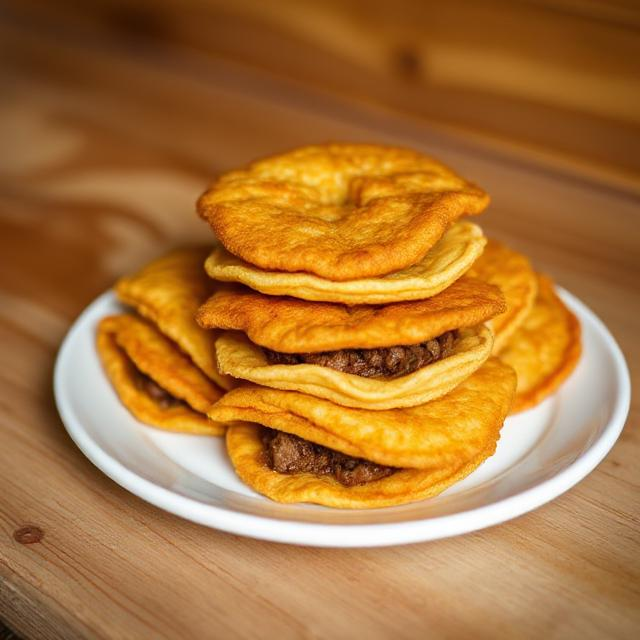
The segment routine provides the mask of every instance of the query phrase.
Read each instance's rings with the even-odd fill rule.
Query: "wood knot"
[[[44,531],[36,525],[24,525],[14,531],[13,536],[18,543],[26,545],[40,542],[44,536]]]
[[[405,79],[414,80],[418,78],[421,74],[421,64],[419,55],[415,50],[409,47],[403,46],[395,50],[392,57],[394,68],[399,75]]]

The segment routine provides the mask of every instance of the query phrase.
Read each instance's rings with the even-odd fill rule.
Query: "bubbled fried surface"
[[[220,245],[216,246],[205,262],[205,268],[210,277],[221,281],[242,283],[253,289],[269,295],[288,295],[307,300],[337,302],[350,305],[361,304],[386,304],[400,301],[425,299],[433,296],[445,289],[466,272],[481,254],[487,241],[479,226],[469,222],[458,222],[452,226],[418,263],[378,278],[367,278],[338,282],[325,279],[310,273],[298,272],[266,271],[254,266],[231,254]]]
[[[564,304],[555,292],[552,281],[544,276],[538,276],[538,293],[533,307],[518,330],[513,334],[500,354],[500,358],[515,369],[518,377],[517,390],[513,408],[514,413],[533,407],[550,395],[559,387],[575,368],[581,353],[581,327],[576,317]]]
[[[195,434],[222,435],[226,426],[208,418],[205,413],[212,403],[222,397],[222,391],[199,371],[181,351],[151,325],[131,315],[108,316],[99,323],[97,334],[97,349],[106,373],[123,404],[137,419],[149,425],[168,430]],[[139,372],[146,374],[163,389],[186,403],[164,408],[138,385]]]
[[[537,279],[536,274],[527,257],[490,238],[482,255],[473,265],[467,274],[499,287],[503,293],[506,301],[506,311],[491,320],[491,325],[495,333],[494,352],[498,354],[518,328],[524,321],[533,306],[537,291]]]
[[[445,396],[415,407],[377,411],[339,406],[328,400],[292,391],[286,391],[249,384],[243,385],[226,394],[209,412],[210,418],[225,422],[253,422],[292,434],[351,456],[398,468],[426,468],[459,467],[474,459],[497,442],[500,429],[511,405],[516,383],[514,369],[491,357],[484,365]]]
[[[451,355],[404,376],[389,379],[365,378],[315,364],[275,365],[269,364],[262,349],[249,341],[245,335],[239,332],[223,332],[216,344],[220,370],[234,377],[277,389],[292,390],[327,399],[337,404],[351,407],[378,410],[420,405],[445,395],[481,366],[490,355],[493,342],[492,332],[485,326],[480,326],[461,330],[458,338],[454,343]]]
[[[252,342],[276,351],[287,353],[320,352],[342,349],[387,347],[420,343],[455,329],[480,324],[506,309],[500,289],[489,284],[463,276],[442,292],[430,299],[390,304],[383,306],[368,305],[348,306],[336,303],[312,302],[286,297],[267,296],[238,285],[232,285],[218,291],[199,310],[196,317],[201,327],[244,331]]]
[[[173,251],[151,262],[134,274],[123,277],[116,283],[115,290],[118,298],[154,324],[186,353],[201,370],[221,387],[229,388],[232,381],[218,372],[215,356],[215,346],[216,332],[204,330],[193,320],[197,309],[215,290],[215,282],[206,276],[203,263],[211,248],[205,247],[189,247]]]
[[[436,496],[454,483],[461,480],[477,468],[484,460],[495,452],[495,442],[490,444],[473,458],[464,463],[423,470],[415,469],[400,469],[389,476],[363,485],[348,487],[342,485],[332,476],[320,476],[309,473],[282,474],[272,470],[266,465],[261,435],[262,428],[254,424],[239,423],[230,426],[226,437],[227,451],[237,474],[251,488],[277,502],[290,503],[313,503],[335,508],[354,509],[376,508],[403,504]]]
[[[304,147],[252,163],[247,168],[222,175],[198,200],[198,212],[212,227],[216,235],[230,253],[267,271],[308,272],[329,280],[342,281],[388,274],[419,262],[452,223],[462,215],[479,214],[490,201],[485,192],[433,159],[409,149],[363,144],[328,144]]]

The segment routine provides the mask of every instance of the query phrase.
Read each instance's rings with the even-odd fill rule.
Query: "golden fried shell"
[[[169,340],[150,324],[131,315],[105,317],[98,326],[97,339],[97,348],[106,372],[122,402],[137,419],[147,424],[164,429],[199,434],[222,435],[225,425],[208,419],[205,414],[208,408],[222,396],[223,392],[210,380]],[[163,389],[187,403],[164,408],[138,385],[139,372],[146,374]]]
[[[481,366],[491,354],[493,335],[488,327],[481,325],[461,330],[451,355],[405,376],[393,378],[368,378],[343,372],[324,366],[312,364],[297,364],[269,365],[261,348],[250,342],[244,334],[237,332],[223,332],[216,344],[219,367],[224,373],[265,386],[279,389],[292,390],[327,399],[344,406],[377,410],[414,406],[428,402],[446,394]]]
[[[383,507],[403,504],[435,496],[468,475],[495,451],[495,441],[471,459],[461,464],[429,469],[402,469],[387,477],[359,486],[345,487],[330,476],[320,476],[307,473],[287,475],[271,470],[265,463],[259,425],[239,423],[230,426],[226,435],[227,450],[234,468],[241,479],[253,489],[275,501],[286,503],[304,502],[320,504],[328,507],[357,509]]]
[[[516,383],[514,369],[491,357],[484,365],[447,395],[417,407],[376,411],[338,406],[330,401],[292,391],[285,391],[247,384],[232,390],[210,409],[209,415],[212,419],[225,422],[253,422],[292,434],[352,456],[395,467],[426,468],[461,467],[481,455],[497,441],[500,429],[511,405]]]
[[[198,200],[198,211],[211,225],[216,235],[229,252],[266,271],[307,272],[335,282],[390,274],[419,262],[459,216],[481,213],[489,202],[488,195],[480,188],[466,181],[435,160],[409,149],[359,144],[329,144],[305,147],[252,163],[245,169],[230,172],[220,177]]]
[[[426,300],[397,303],[382,306],[362,305],[351,307],[335,303],[312,302],[286,297],[267,296],[237,285],[216,292],[199,310],[196,317],[202,327],[245,331],[252,342],[270,349],[287,353],[315,352],[354,348],[371,348],[415,344],[436,337],[449,330],[481,324],[506,308],[499,288],[464,276],[439,294]]]
[[[210,250],[205,247],[191,247],[174,251],[153,261],[136,273],[122,278],[116,283],[115,290],[120,301],[133,307],[143,316],[152,322],[190,357],[196,365],[221,387],[229,389],[233,381],[217,371],[215,352],[216,332],[204,330],[193,320],[197,309],[214,291],[216,285],[205,273],[203,263]]]
[[[492,319],[491,324],[495,334],[494,353],[499,353],[509,339],[524,321],[533,306],[537,290],[537,277],[528,259],[523,255],[490,238],[483,253],[468,272],[469,276],[475,277],[499,287],[502,291],[505,297],[507,307],[505,312]]]
[[[486,240],[479,226],[468,222],[460,222],[453,225],[418,263],[382,277],[361,279],[338,282],[325,279],[311,273],[264,271],[231,254],[220,245],[215,247],[205,263],[206,272],[216,280],[242,283],[253,289],[269,295],[289,295],[307,300],[336,302],[353,305],[358,304],[383,304],[400,301],[423,299],[432,297],[448,287],[466,271],[482,253]]]
[[[551,280],[543,276],[538,276],[538,294],[532,310],[501,352],[499,357],[516,370],[518,378],[517,391],[512,412],[517,412],[533,407],[555,391],[574,369],[581,355],[581,328],[578,320],[555,293]]]

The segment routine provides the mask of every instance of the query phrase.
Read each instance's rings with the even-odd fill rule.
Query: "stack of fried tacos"
[[[359,508],[400,504],[436,494],[469,473],[494,452],[502,424],[512,404],[516,381],[513,369],[492,356],[495,335],[488,321],[509,311],[503,294],[493,282],[466,274],[482,253],[487,241],[479,227],[461,217],[481,213],[488,203],[487,193],[432,159],[411,150],[367,145],[328,145],[303,148],[221,176],[199,200],[198,211],[211,225],[220,242],[205,261],[206,272],[221,284],[196,315],[201,327],[221,332],[215,343],[219,369],[242,382],[209,409],[210,418],[231,424],[227,433],[227,449],[238,475],[256,490],[276,500]]]
[[[536,273],[526,257],[484,236],[481,228],[465,217],[482,213],[490,200],[484,191],[433,159],[408,149],[370,145],[333,144],[301,148],[222,175],[198,200],[198,211],[218,237],[213,247],[175,251],[116,283],[116,294],[132,311],[103,319],[98,328],[98,348],[106,370],[123,403],[141,421],[160,428],[214,435],[226,433],[227,450],[238,476],[259,493],[281,502],[308,502],[343,508],[367,508],[401,504],[436,495],[470,473],[494,452],[506,415],[534,406],[556,390],[573,369],[580,355],[580,326],[556,294],[550,280]]]

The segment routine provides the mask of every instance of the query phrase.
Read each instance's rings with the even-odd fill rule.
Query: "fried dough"
[[[229,392],[211,408],[208,415],[215,420],[225,422],[253,422],[292,434],[351,456],[363,458],[386,466],[431,469],[450,467],[459,468],[478,457],[498,440],[500,429],[511,405],[516,383],[515,373],[511,367],[492,357],[478,370],[445,396],[416,407],[376,411],[338,406],[330,401],[301,393],[245,384]]]
[[[445,289],[466,272],[482,253],[486,239],[477,225],[467,222],[460,222],[453,225],[417,264],[379,278],[368,278],[339,282],[325,279],[310,273],[299,272],[293,273],[262,270],[231,254],[221,244],[215,247],[205,263],[205,268],[209,276],[220,281],[242,283],[253,289],[269,295],[289,295],[311,301],[324,301],[348,304],[384,304],[394,302],[430,298]]]
[[[490,355],[494,337],[488,327],[481,325],[461,330],[451,355],[404,376],[392,378],[367,378],[315,364],[295,364],[269,365],[261,348],[250,342],[246,336],[239,332],[223,332],[216,342],[216,348],[220,370],[235,377],[269,387],[297,391],[329,400],[337,404],[350,407],[378,410],[414,406],[434,400],[446,394],[480,367]]]
[[[507,307],[505,312],[493,318],[490,323],[495,333],[494,353],[499,353],[517,329],[523,323],[533,306],[537,290],[537,277],[528,259],[523,255],[490,238],[480,258],[476,261],[467,274],[497,286],[501,289],[505,297]]]
[[[288,475],[271,470],[264,462],[264,450],[260,435],[261,427],[251,424],[240,423],[229,426],[226,438],[227,450],[234,468],[241,479],[253,489],[275,501],[286,503],[307,502],[331,507],[358,509],[383,507],[403,504],[435,496],[473,472],[484,460],[495,452],[496,442],[492,442],[474,457],[464,463],[431,469],[402,469],[387,477],[360,486],[346,487],[330,476],[320,476],[307,473]]]
[[[252,163],[247,168],[222,175],[198,200],[198,212],[212,227],[216,235],[230,253],[267,271],[308,272],[332,281],[344,281],[388,274],[418,263],[459,216],[480,213],[488,205],[489,197],[482,189],[462,178],[436,160],[409,149],[361,144],[329,144],[305,147]]]
[[[515,369],[518,377],[517,391],[512,412],[518,412],[535,406],[556,390],[575,368],[581,353],[581,328],[578,320],[556,294],[551,280],[544,276],[538,276],[538,294],[533,307],[521,326],[511,338],[500,354],[500,358]]]
[[[286,297],[267,296],[238,285],[231,285],[215,293],[198,311],[196,318],[201,327],[237,330],[245,332],[252,342],[276,351],[288,353],[316,352],[355,348],[372,348],[416,344],[438,336],[449,330],[478,325],[506,309],[500,289],[486,283],[463,276],[442,292],[428,300],[395,303],[384,306],[362,305],[351,307],[335,303],[312,302]]]
[[[216,366],[215,347],[216,332],[204,330],[193,320],[197,309],[215,290],[215,282],[206,276],[203,264],[211,248],[203,247],[192,247],[176,250],[153,261],[134,274],[120,279],[115,286],[116,295],[124,303],[131,306],[143,316],[152,322],[167,336],[189,355],[195,364],[220,386],[226,389],[233,385],[233,380],[219,373]]]
[[[222,391],[196,367],[175,345],[150,324],[131,315],[105,317],[99,324],[97,334],[97,349],[106,372],[123,404],[140,421],[162,429],[199,434],[220,435],[224,433],[225,425],[207,418],[206,410],[223,395]],[[163,408],[136,383],[140,372],[145,374],[175,398],[185,401],[179,405]]]

